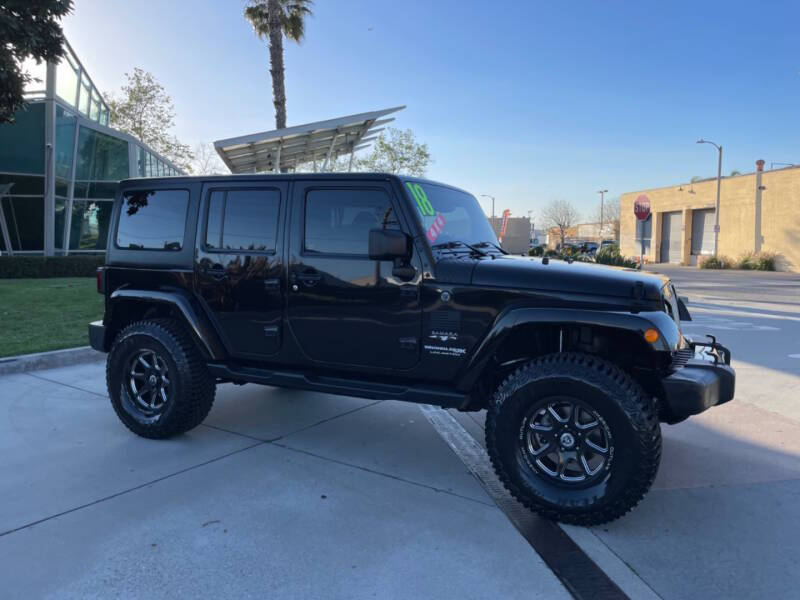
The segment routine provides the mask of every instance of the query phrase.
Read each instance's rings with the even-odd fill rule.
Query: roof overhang
[[[275,130],[215,141],[215,149],[232,173],[275,172],[296,167],[304,163],[322,161],[322,171],[338,157],[368,147],[375,138],[372,134],[382,131],[381,126],[393,121],[394,117],[382,118],[406,108],[401,106],[382,110],[357,114]]]

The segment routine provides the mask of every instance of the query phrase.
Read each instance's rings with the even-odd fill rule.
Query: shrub
[[[752,270],[757,268],[757,264],[754,252],[749,252],[742,255],[737,259],[736,264],[736,268],[744,270]]]
[[[98,267],[104,265],[105,255],[74,255],[53,257],[35,256],[0,256],[0,279],[19,278],[84,277],[93,277]]]
[[[634,268],[638,266],[636,261],[622,256],[620,253],[619,246],[615,245],[610,245],[602,248],[596,253],[595,262],[601,264]]]
[[[721,255],[716,257],[710,256],[702,259],[699,263],[699,267],[702,269],[731,269],[734,265],[734,261],[727,257]]]
[[[561,258],[560,257],[560,253],[556,250],[547,248],[544,252],[544,256],[549,257]]]
[[[755,254],[755,269],[763,271],[775,271],[776,267],[777,253],[766,251],[762,251]]]
[[[535,246],[529,250],[528,255],[530,256],[539,257],[543,256],[545,251],[545,247],[541,245],[537,246]]]

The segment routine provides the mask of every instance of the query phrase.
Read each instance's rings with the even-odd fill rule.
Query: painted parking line
[[[621,600],[630,598],[556,523],[537,516],[519,503],[510,495],[497,477],[483,448],[446,410],[430,405],[420,405],[423,415],[482,485],[490,497],[573,596],[580,600]]]

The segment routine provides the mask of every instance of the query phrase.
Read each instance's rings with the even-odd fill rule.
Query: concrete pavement
[[[205,425],[173,440],[150,441],[134,436],[119,423],[106,398],[102,363],[0,377],[0,577],[3,598],[167,597],[396,598],[569,598],[559,582],[426,421],[417,406],[249,386],[220,385],[217,402]]]
[[[220,385],[217,404],[204,425],[172,441],[148,441],[132,435],[118,422],[106,398],[103,365],[97,363],[0,377],[0,579],[3,597],[171,597],[200,596],[336,598],[341,597],[566,598],[567,592],[415,406],[249,386]],[[800,581],[800,402],[800,275],[714,272],[660,267],[689,299],[694,321],[683,324],[688,335],[714,334],[732,350],[738,375],[736,400],[677,425],[663,427],[664,449],[660,472],[652,491],[632,513],[602,528],[563,528],[596,563],[633,598],[731,598],[793,597]],[[466,431],[482,443],[483,413],[453,413]]]

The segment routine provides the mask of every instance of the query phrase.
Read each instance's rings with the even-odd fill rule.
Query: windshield
[[[405,186],[411,202],[426,234],[427,239],[431,245],[447,244],[453,242],[459,242],[473,245],[483,242],[497,244],[497,239],[486,217],[474,196],[458,190],[426,182],[406,181]]]

